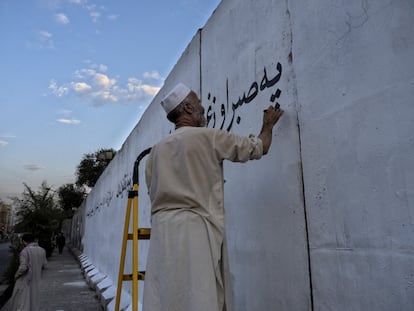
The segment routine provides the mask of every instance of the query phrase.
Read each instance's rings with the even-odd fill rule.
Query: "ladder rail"
[[[120,311],[120,305],[122,289],[122,281],[132,281],[132,311],[138,311],[138,280],[145,280],[145,271],[138,271],[138,262],[139,258],[138,239],[149,240],[151,231],[151,228],[138,228],[139,222],[138,206],[139,184],[139,165],[141,160],[148,154],[149,154],[152,148],[147,148],[139,154],[134,164],[133,177],[133,189],[128,194],[128,199],[124,227],[123,237],[119,269],[117,285],[117,289],[115,305],[115,310]],[[125,262],[127,242],[128,240],[132,240],[132,274],[124,274],[125,268]],[[132,234],[129,233],[129,229],[131,213],[132,208],[133,220],[132,224],[133,230]]]
[[[130,218],[132,202],[129,197],[128,199],[126,213],[124,225],[123,241],[122,242],[121,255],[119,269],[117,287],[116,301],[115,306],[115,310],[119,310],[121,294],[122,285],[124,269],[125,263],[126,249],[128,237],[128,230],[130,219]]]
[[[133,189],[137,191],[137,195],[134,197],[133,222],[133,256],[132,269],[133,273],[132,288],[132,311],[138,310],[138,258],[139,254],[138,245],[138,191],[139,187],[138,184],[135,184]]]

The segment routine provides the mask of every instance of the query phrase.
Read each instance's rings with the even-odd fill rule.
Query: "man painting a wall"
[[[176,131],[154,146],[147,161],[146,179],[152,206],[151,210],[152,232],[147,264],[143,303],[143,310],[148,311],[174,310],[179,311],[216,311],[231,310],[230,302],[225,299],[229,284],[225,277],[226,271],[223,245],[224,233],[224,202],[223,159],[235,162],[244,162],[254,159],[259,159],[268,152],[272,141],[272,129],[283,113],[282,109],[270,107],[264,111],[262,129],[258,136],[241,137],[221,130],[205,128],[204,109],[196,93],[180,83],[160,102],[167,113],[167,118],[175,124]]]

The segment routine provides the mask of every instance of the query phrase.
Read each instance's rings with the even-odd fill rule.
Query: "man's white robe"
[[[39,247],[37,243],[34,242],[29,244],[21,251],[19,259],[19,266],[15,276],[16,281],[14,287],[12,296],[8,302],[4,307],[4,311],[36,311],[40,310],[39,301],[40,296],[39,289],[40,291],[41,272],[46,266],[47,262],[45,249]]]
[[[151,214],[152,229],[144,287],[143,311],[216,311],[231,310],[231,296],[229,290],[228,270],[226,266],[226,251],[223,247],[224,235],[224,220],[223,159],[241,163],[251,159],[258,159],[262,156],[263,148],[261,140],[252,136],[242,137],[221,130],[192,127],[182,127],[154,146],[147,160],[146,179],[152,205]]]

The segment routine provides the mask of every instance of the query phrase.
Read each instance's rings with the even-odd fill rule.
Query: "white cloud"
[[[78,93],[83,94],[88,93],[92,88],[91,86],[84,82],[79,82],[73,83],[72,81],[72,86],[74,90]]]
[[[160,87],[148,85],[147,84],[143,84],[141,87],[144,93],[150,96],[155,96],[158,92],[160,89]]]
[[[60,118],[56,120],[57,122],[65,124],[79,124],[80,122],[80,120],[73,119],[69,118]]]
[[[127,88],[128,92],[127,95],[127,99],[131,100],[135,100],[136,99],[141,100],[146,99],[155,95],[156,95],[160,88],[159,86],[152,86],[147,84],[143,84],[142,80],[141,80],[134,77],[128,79]]]
[[[90,13],[89,14],[93,22],[96,23],[98,22],[101,15],[101,13],[96,11],[90,11]]]
[[[51,82],[49,88],[56,96],[62,96],[70,92],[80,95],[85,99],[89,99],[96,106],[112,103],[130,101],[137,101],[146,104],[151,98],[157,94],[161,87],[163,79],[157,71],[145,72],[142,79],[135,77],[128,78],[125,85],[120,85],[118,76],[114,77],[106,73],[108,67],[103,64],[96,64],[89,62],[89,68],[78,69],[74,73],[74,80],[59,87],[53,79]],[[73,119],[66,114],[60,122],[66,122]],[[155,82],[148,83],[147,80],[155,80]]]
[[[96,71],[92,69],[79,69],[81,70],[76,70],[73,75],[75,79],[79,79],[83,80],[87,79],[87,76],[94,76],[96,73]]]
[[[6,141],[0,140],[0,147],[4,147],[4,146],[8,145],[8,142]]]
[[[58,86],[55,80],[52,79],[49,84],[49,88],[55,96],[60,97],[61,97],[67,94],[69,90],[68,87],[64,86]]]
[[[16,135],[8,133],[0,135],[1,138],[16,138]]]
[[[93,94],[98,100],[98,102],[95,102],[99,105],[101,102],[104,103],[116,102],[118,101],[118,97],[114,94],[109,91],[98,91]]]
[[[32,44],[33,43],[29,43],[30,46],[37,49],[41,49],[45,48],[52,49],[54,48],[54,44],[52,38],[53,37],[51,33],[47,32],[48,31],[40,30],[42,31],[37,31],[35,35],[36,35],[36,43]]]
[[[57,13],[59,14],[55,14],[55,19],[58,23],[65,24],[69,24],[69,20],[67,16],[66,15],[62,13]]]
[[[98,23],[103,16],[106,16],[107,20],[112,21],[114,21],[118,19],[119,15],[113,14],[110,13],[112,12],[106,12],[108,11],[106,7],[101,5],[99,6],[95,4],[91,3],[91,1],[87,0],[68,0],[68,2],[78,6],[80,8],[86,11],[89,15],[93,23]]]
[[[99,71],[104,72],[106,72],[108,68],[106,65],[100,64],[99,67]]]
[[[91,76],[94,76],[96,74],[96,70],[90,69],[82,69],[79,71],[87,74]]]
[[[162,79],[160,74],[156,71],[152,71],[150,72],[144,72],[143,77],[146,79],[151,79],[160,80]]]
[[[105,73],[108,69],[108,67],[106,65],[102,64],[96,64],[89,61],[88,63],[90,68],[91,69],[82,69],[77,71],[87,73],[90,75],[95,75],[97,71],[102,72],[100,73]]]
[[[73,78],[79,79],[83,79],[84,77],[81,71],[82,70],[76,70],[73,75],[75,77]]]
[[[25,167],[24,168],[31,171],[36,171],[42,169],[43,169],[45,168],[40,165],[36,164],[27,164],[23,166]]]
[[[127,87],[129,92],[133,92],[139,89],[142,83],[142,81],[136,78],[129,78],[128,81]]]
[[[39,38],[39,39],[44,41],[48,40],[52,38],[52,34],[46,31],[40,30],[42,31],[38,31],[37,34]]]
[[[94,81],[98,86],[106,88],[109,88],[115,85],[116,81],[115,79],[111,79],[106,75],[100,73],[96,73],[94,77]]]
[[[80,124],[81,122],[82,121],[72,118],[72,111],[67,109],[63,109],[57,112],[61,115],[63,116],[55,120],[59,123],[66,124]]]

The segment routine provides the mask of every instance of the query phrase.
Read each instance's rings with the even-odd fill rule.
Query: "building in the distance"
[[[10,231],[11,229],[12,208],[12,206],[3,202],[4,201],[0,201],[0,234],[2,235]]]

